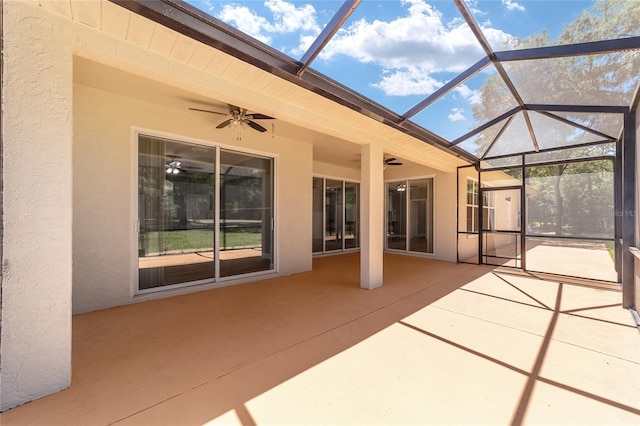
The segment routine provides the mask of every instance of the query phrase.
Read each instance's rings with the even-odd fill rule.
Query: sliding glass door
[[[313,253],[322,253],[335,252],[359,248],[359,184],[340,180],[313,177]]]
[[[221,150],[220,157],[220,199],[219,242],[220,276],[224,277],[273,269],[273,232],[272,228],[273,210],[273,179],[272,160],[231,151]]]
[[[390,183],[386,184],[386,248],[390,250],[396,250],[420,253],[434,253],[434,245],[433,231],[434,223],[433,215],[434,207],[434,200],[433,177],[424,179],[408,180]]]
[[[147,291],[168,286],[179,286],[211,282],[221,278],[274,269],[273,238],[273,159],[229,151],[203,146],[140,135],[138,147],[138,291]],[[216,155],[218,155],[220,167],[216,170]]]

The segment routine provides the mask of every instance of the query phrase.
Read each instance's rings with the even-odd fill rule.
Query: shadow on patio
[[[385,254],[385,287],[372,291],[359,289],[357,253],[315,259],[312,272],[74,316],[73,340],[73,383],[70,389],[1,414],[2,426],[23,424],[56,425],[344,424],[531,424],[549,423],[637,424],[640,413],[640,338],[629,313],[621,308],[619,292],[545,281],[524,275],[509,275],[484,267]]]

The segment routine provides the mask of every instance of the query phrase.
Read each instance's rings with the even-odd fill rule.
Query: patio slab
[[[505,277],[488,267],[450,263],[385,253],[385,286],[372,291],[358,288],[358,253],[314,259],[315,271],[74,316],[72,388],[0,414],[1,425],[59,425],[348,424],[581,424],[587,419],[615,419],[617,424],[636,424],[640,414],[640,382],[629,379],[640,375],[639,335],[628,312],[619,307],[621,293],[540,280],[533,277]]]

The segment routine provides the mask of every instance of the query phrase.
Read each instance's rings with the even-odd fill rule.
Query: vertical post
[[[3,204],[3,245],[1,334],[0,407],[2,411],[69,387],[71,379],[72,274],[73,184],[73,107],[72,62],[70,34],[34,2],[3,2],[3,51],[2,110],[3,167],[2,171],[4,198],[11,201]]]
[[[622,216],[623,208],[622,204],[623,170],[622,154],[623,148],[622,138],[616,142],[616,151],[614,165],[614,230],[615,248],[614,252],[615,256],[615,267],[617,274],[617,282],[622,285]]]
[[[384,159],[382,145],[372,143],[367,145],[363,145],[361,149],[361,234],[360,287],[368,289],[373,289],[383,285],[383,241],[384,219],[384,186],[383,163]]]
[[[635,210],[635,156],[635,117],[633,113],[629,112],[624,114],[623,148],[622,153],[623,170],[622,229],[622,282],[623,308],[634,308],[634,256],[629,250],[635,243],[635,216],[637,213]]]
[[[526,176],[527,170],[525,161],[526,157],[523,153],[521,157],[522,169],[521,168],[522,178],[521,198],[520,215],[521,239],[521,264],[520,266],[523,271],[526,271],[526,239],[528,228],[527,230],[528,222],[527,218],[528,214],[527,211],[528,207],[526,187]]]
[[[482,189],[482,172],[479,164],[477,167],[478,193],[478,199],[477,203],[478,207],[477,223],[478,237],[478,264],[485,264],[483,255],[485,246],[483,227],[484,220],[484,216],[483,199],[484,195]]]

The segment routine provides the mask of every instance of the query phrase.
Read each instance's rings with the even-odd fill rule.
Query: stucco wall
[[[71,358],[72,208],[72,165],[71,161],[72,121],[71,93],[72,89],[70,31],[61,20],[53,18],[36,7],[20,2],[3,2],[4,55],[3,60],[3,127],[4,233],[2,242],[4,251],[2,298],[3,302],[1,339],[0,410],[4,410],[28,401],[67,388],[70,383]]]
[[[360,172],[360,168],[350,168],[329,164],[322,162],[315,161],[313,164],[313,171],[315,175],[323,177],[332,178],[342,179],[353,182],[359,182],[361,179]]]
[[[277,240],[279,244],[279,274],[290,274],[311,269],[311,222],[312,152],[311,145],[249,130],[244,131],[241,141],[237,141],[235,132],[228,129],[216,130],[212,124],[203,122],[197,114],[150,103],[76,84],[74,88],[74,204],[73,251],[74,259],[73,290],[73,311],[77,313],[130,303],[134,301],[214,287],[218,284],[188,288],[169,292],[132,298],[131,294],[136,256],[132,209],[136,200],[135,181],[136,171],[135,167],[136,145],[132,133],[133,128],[143,129],[178,140],[208,144],[219,144],[274,156],[277,162]]]

